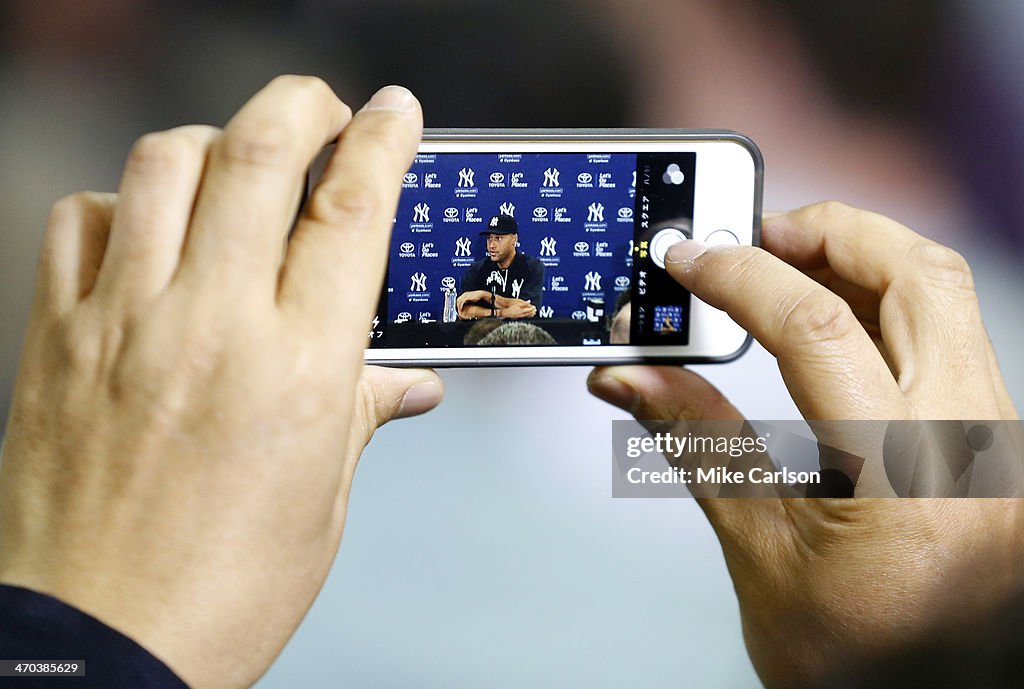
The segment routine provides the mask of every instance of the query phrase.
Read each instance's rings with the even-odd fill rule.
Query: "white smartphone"
[[[749,336],[724,313],[694,298],[664,271],[665,249],[686,236],[710,243],[759,244],[763,164],[760,152],[750,139],[736,132],[707,130],[426,130],[417,158],[405,177],[393,229],[387,274],[365,356],[367,362],[403,366],[482,366],[725,362],[740,356],[750,344]]]

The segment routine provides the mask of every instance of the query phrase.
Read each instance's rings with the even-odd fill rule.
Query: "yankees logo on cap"
[[[512,216],[505,214],[499,214],[492,217],[489,222],[487,230],[479,232],[480,235],[498,234],[499,235],[518,234],[518,223]]]

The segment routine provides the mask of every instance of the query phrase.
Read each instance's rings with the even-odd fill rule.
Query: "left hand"
[[[503,318],[510,318],[514,319],[527,318],[531,318],[536,314],[537,310],[530,302],[516,299],[511,302],[508,306],[502,307],[499,315]]]
[[[352,477],[360,453],[376,428],[389,419],[424,412],[441,401],[442,383],[432,371],[388,370],[363,366],[367,329],[378,297],[402,176],[412,162],[421,133],[421,110],[413,95],[396,86],[381,90],[355,117],[323,81],[306,76],[276,79],[247,103],[225,128],[188,127],[146,136],[135,145],[126,165],[119,194],[78,194],[59,202],[51,213],[42,251],[37,289],[0,465],[0,581],[54,595],[134,639],[167,664],[194,689],[232,689],[251,685],[277,656],[315,598],[332,564],[341,536]],[[337,138],[337,151],[289,237],[306,169],[321,147]]]

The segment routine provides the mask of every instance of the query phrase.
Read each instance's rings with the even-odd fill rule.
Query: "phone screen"
[[[403,349],[496,346],[688,345],[691,296],[656,263],[650,246],[655,235],[669,228],[676,238],[693,234],[696,152],[626,152],[576,152],[421,152],[405,177],[395,220],[385,284],[370,336],[370,347]]]

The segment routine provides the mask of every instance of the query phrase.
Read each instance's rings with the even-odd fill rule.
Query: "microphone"
[[[502,278],[499,272],[495,270],[491,272],[490,276],[486,279],[486,285],[490,285],[491,299],[491,317],[495,317],[496,313],[495,303],[496,301],[496,284],[502,282]]]

